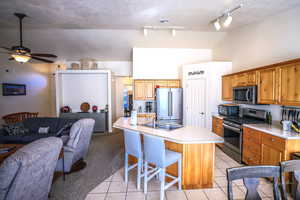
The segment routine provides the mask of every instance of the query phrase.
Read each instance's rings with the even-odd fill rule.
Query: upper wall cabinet
[[[151,80],[135,80],[134,83],[134,99],[137,100],[153,100],[155,99],[154,88],[154,82]]]
[[[275,104],[291,106],[300,106],[300,59],[292,60],[258,68],[249,71],[241,72],[233,74],[226,75],[222,77],[222,98],[224,101],[228,101],[232,100],[232,88],[240,86],[257,85],[257,98],[258,104]]]
[[[284,105],[289,105],[300,106],[300,61],[299,63],[291,64],[279,67],[279,104]]]
[[[233,80],[234,76],[223,76],[222,79],[222,100],[227,101],[231,101],[233,96],[232,91],[233,93],[232,87],[233,89]]]
[[[139,79],[134,81],[134,100],[155,100],[155,89],[156,87],[165,88],[179,88],[180,86],[180,81],[179,79],[165,80],[153,80]]]
[[[254,71],[252,72],[248,72],[242,73],[235,75],[234,74],[233,83],[233,87],[245,86],[256,85],[256,72]]]
[[[276,104],[277,102],[277,73],[278,75],[277,71],[278,71],[276,67],[272,68],[262,69],[257,71],[258,85],[258,103],[263,104]]]

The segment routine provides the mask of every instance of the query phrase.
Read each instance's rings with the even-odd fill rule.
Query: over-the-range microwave
[[[244,87],[234,87],[233,90],[233,101],[234,103],[243,104],[256,104],[257,102],[257,86],[246,86]]]

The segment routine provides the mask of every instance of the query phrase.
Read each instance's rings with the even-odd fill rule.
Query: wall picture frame
[[[2,83],[2,95],[5,96],[25,96],[26,94],[26,85],[24,84],[5,83]]]

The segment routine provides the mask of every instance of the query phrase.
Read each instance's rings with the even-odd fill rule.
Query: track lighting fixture
[[[174,29],[172,29],[172,36],[175,37],[176,35],[176,30]]]
[[[221,29],[220,20],[218,19],[214,22],[214,26],[217,31],[219,31]]]
[[[148,36],[148,31],[151,30],[151,31],[154,30],[152,31],[159,30],[163,30],[170,31],[171,34],[174,38],[176,35],[178,30],[182,30],[185,28],[181,26],[144,26],[143,28],[143,32],[145,37]]]
[[[225,19],[224,20],[222,24],[223,27],[225,28],[229,27],[233,19],[232,17],[232,13],[237,10],[241,8],[242,8],[243,4],[241,4],[237,6],[232,9],[226,11],[225,13],[213,20],[211,22],[214,26],[217,31],[218,31],[222,28],[220,22],[221,19]]]
[[[230,25],[232,21],[232,17],[230,13],[228,13],[226,18],[223,24],[223,26],[226,28],[230,26],[228,25]]]
[[[143,31],[145,37],[149,36],[148,35],[148,29],[144,28]]]

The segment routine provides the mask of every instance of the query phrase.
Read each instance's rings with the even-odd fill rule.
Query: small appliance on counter
[[[153,103],[154,102],[149,101],[145,102],[145,110],[147,113],[151,113],[153,110]]]
[[[257,102],[257,86],[246,86],[244,87],[234,87],[233,90],[233,101],[234,103],[243,104],[256,104]]]
[[[235,104],[222,104],[218,106],[218,114],[224,116],[238,116],[239,114],[239,106]]]

